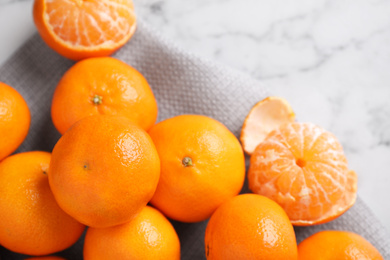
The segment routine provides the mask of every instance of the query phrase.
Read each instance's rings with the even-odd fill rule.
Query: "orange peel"
[[[283,98],[274,96],[270,96],[255,104],[250,111],[245,119],[240,136],[240,140],[244,150],[248,155],[252,154],[257,146],[262,142],[271,131],[286,123],[295,122],[295,114],[292,109],[289,103]]]

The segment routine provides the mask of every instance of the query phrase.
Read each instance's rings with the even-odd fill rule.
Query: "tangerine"
[[[356,200],[357,182],[356,172],[350,171],[341,145],[333,134],[311,123],[290,123],[282,126],[270,133],[262,143],[258,145],[251,157],[248,175],[249,187],[254,193],[266,196],[277,202],[286,212],[293,224],[302,226],[325,223],[337,218],[352,206]]]
[[[352,232],[342,231],[321,231],[303,240],[298,246],[299,260],[311,260],[315,259],[322,260],[331,260],[335,259],[346,260],[358,260],[362,259],[377,260],[384,260],[384,259],[376,248],[368,241],[359,235]]]
[[[114,259],[131,260],[135,259],[150,260],[161,259],[180,260],[180,242],[175,230],[169,221],[157,210],[151,207],[146,206],[135,219],[125,224],[113,227],[101,229],[89,228],[86,235],[84,246],[84,260]]]
[[[152,197],[158,183],[160,172],[160,161],[154,145],[148,134],[141,128],[122,117],[104,115],[106,116],[92,116],[84,118],[72,126],[59,140],[53,149],[49,172],[49,183],[57,202],[63,210],[82,223],[91,227],[102,228],[126,223],[135,217],[149,201]]]
[[[211,217],[206,229],[205,238],[205,246],[206,256],[208,260],[249,260],[253,259],[272,260],[298,260],[296,239],[293,227],[283,209],[275,202],[263,196],[255,194],[243,194],[235,197],[222,204],[214,213]]]
[[[81,224],[64,212],[58,205],[50,189],[47,174],[51,155],[46,152],[41,152],[35,151],[16,154],[4,159],[0,164],[0,185],[1,189],[0,208],[0,244],[10,250],[19,253],[33,255],[45,255],[64,250],[76,242],[84,230],[85,226]]]
[[[197,222],[209,218],[216,208],[224,202],[238,194],[242,188],[245,176],[245,164],[243,151],[237,139],[223,124],[206,116],[194,115],[181,115],[163,121],[155,125],[150,129],[149,133],[155,145],[161,160],[161,174],[158,186],[151,202],[155,206],[170,218],[184,222]]]
[[[82,118],[93,115],[115,115],[127,117],[131,121],[143,128],[147,130],[156,122],[158,110],[157,104],[152,91],[147,81],[137,70],[123,62],[114,58],[108,57],[94,58],[84,60],[77,63],[66,72],[58,84],[53,97],[51,110],[52,120],[59,133],[64,134],[67,129]]]
[[[21,95],[14,89],[8,85],[4,83],[0,82],[0,161],[5,158],[13,152],[19,147],[26,137],[28,133],[29,128],[31,119],[30,112],[27,104]]]
[[[33,15],[35,24],[39,33],[45,42],[54,50],[58,53],[70,59],[77,60],[92,57],[108,56],[120,48],[131,38],[135,31],[136,25],[136,19],[132,0],[108,0],[104,1],[94,0],[85,1],[79,0],[34,0]]]

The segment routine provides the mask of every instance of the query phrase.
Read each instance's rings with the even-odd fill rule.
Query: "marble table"
[[[359,175],[358,193],[390,231],[390,0],[303,0],[299,1],[265,0],[134,0],[139,18],[158,29],[164,35],[190,51],[245,72],[260,80],[273,94],[284,97],[290,102],[296,113],[299,121],[311,121],[334,133],[343,145],[351,168]],[[0,0],[0,65],[35,32],[31,14],[32,0]]]

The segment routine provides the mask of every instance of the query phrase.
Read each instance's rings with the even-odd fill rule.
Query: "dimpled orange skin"
[[[32,255],[45,255],[60,251],[67,248],[77,241],[84,230],[85,226],[79,223],[68,215],[60,208],[55,200],[48,183],[47,171],[49,167],[50,158],[50,154],[46,152],[27,152],[14,155],[7,158],[0,163],[0,185],[1,189],[0,208],[0,244],[6,248],[14,252]]]
[[[161,160],[161,177],[156,192],[150,202],[170,218],[184,222],[196,222],[208,219],[217,207],[240,192],[245,178],[245,164],[243,150],[237,139],[223,124],[206,116],[194,115],[181,115],[161,122],[152,127],[149,133],[155,144]],[[192,165],[185,166],[183,162],[186,157],[191,159]]]
[[[375,247],[361,236],[352,232],[342,231],[321,231],[303,240],[298,246],[299,260],[331,260],[335,259],[340,260],[382,260],[384,259]]]
[[[286,214],[278,204],[266,197],[255,194],[244,194],[235,197],[221,205],[213,214],[207,226],[205,236],[205,249],[207,260],[249,260],[253,259],[272,260],[294,260],[298,259],[297,252],[297,247],[294,230]]]
[[[53,97],[51,111],[52,119],[54,124],[58,131],[62,134],[72,125],[84,117],[92,115],[118,115],[126,117],[130,120],[144,129],[147,130],[156,122],[158,110],[156,101],[151,89],[147,81],[137,70],[123,62],[114,58],[108,57],[94,58],[84,60],[77,63],[66,72],[58,84]]]
[[[109,116],[90,116],[81,120],[62,136],[54,147],[49,170],[49,183],[55,197],[62,209],[82,223],[91,227],[103,228],[128,222],[136,216],[152,197],[158,182],[160,171],[160,163],[157,152],[149,136],[146,132],[123,117]]]
[[[89,228],[86,235],[83,254],[85,260],[100,260],[112,259],[131,260],[135,259],[150,260],[166,259],[173,260],[180,260],[180,242],[175,230],[169,221],[157,210],[151,207],[146,206],[135,219],[128,223],[118,226],[102,229]]]
[[[31,118],[29,109],[26,102],[20,94],[14,89],[8,85],[4,83],[0,82],[0,161],[5,158],[13,152],[19,147],[26,137],[28,133]]]
[[[93,0],[86,1],[74,0],[34,0],[33,14],[34,22],[40,35],[47,45],[61,55],[73,60],[79,60],[91,57],[109,56],[124,45],[134,34],[136,27],[136,18],[134,12],[133,2],[130,0],[109,0],[105,1]]]

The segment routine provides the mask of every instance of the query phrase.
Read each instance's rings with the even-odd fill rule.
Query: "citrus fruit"
[[[60,207],[66,212],[82,223],[92,227],[107,227],[128,222],[136,216],[152,197],[158,182],[160,171],[160,163],[157,152],[148,134],[141,128],[122,117],[112,116],[90,116],[81,120],[62,136],[53,149],[49,172],[49,184]]]
[[[276,201],[285,210],[293,225],[313,225],[327,222],[339,216],[352,206],[356,200],[357,180],[356,173],[348,169],[347,161],[341,145],[334,135],[311,123],[288,123],[271,132],[266,138],[256,149],[251,157],[248,177],[250,189],[255,193],[266,196]]]
[[[29,129],[30,123],[30,112],[26,102],[20,94],[14,89],[8,85],[4,83],[0,82],[0,161],[15,151],[24,140],[27,135]]]
[[[79,0],[35,0],[33,10],[33,16],[35,24],[39,33],[45,42],[54,50],[58,53],[70,59],[77,60],[92,57],[108,56],[124,45],[131,37],[135,33],[136,21],[133,4],[131,0],[104,0],[106,1],[92,0],[85,1]]]
[[[365,259],[370,260],[382,260],[384,259],[375,247],[365,239],[359,235],[351,232],[343,231],[321,231],[303,240],[298,246],[298,250],[299,260],[311,260],[315,259],[320,260],[331,260],[335,259],[346,260],[361,260]]]
[[[13,155],[3,160],[0,164],[0,185],[1,189],[0,206],[0,244],[10,250],[19,253],[33,255],[45,255],[60,251],[67,248],[77,241],[81,235],[85,227],[65,213],[58,205],[54,198],[49,186],[47,174],[50,160],[50,154],[46,152],[26,152]]]
[[[64,260],[66,259],[61,257],[55,256],[43,256],[39,257],[34,257],[26,259],[24,260]]]
[[[53,123],[62,135],[72,124],[87,116],[94,115],[118,115],[123,116],[147,130],[155,123],[157,116],[157,104],[153,94],[145,78],[135,69],[119,60],[107,56],[102,58],[93,58],[84,60],[77,63],[66,72],[58,84],[53,97],[51,111]]]
[[[184,222],[196,222],[204,220],[211,216],[214,210],[226,200],[238,194],[242,188],[245,176],[245,165],[243,151],[237,139],[223,124],[206,116],[194,115],[181,115],[163,121],[155,125],[150,129],[149,133],[157,149],[161,162],[161,174],[158,186],[151,202],[155,206],[170,218]]]
[[[297,260],[297,247],[294,230],[286,214],[278,204],[266,197],[255,194],[243,194],[235,197],[222,204],[214,213],[211,217],[206,229],[205,238],[205,249],[207,260],[241,260],[261,259],[266,260]]]
[[[146,206],[135,219],[125,224],[113,227],[101,229],[89,228],[85,237],[84,250],[84,259],[87,260],[91,259],[96,260],[116,259],[129,260],[137,259],[148,260],[163,260],[167,259],[172,260],[180,260],[180,242],[175,230],[169,221],[157,210],[151,207]]]
[[[284,99],[280,97],[271,97],[266,98],[254,105],[248,114],[244,122],[241,133],[240,138],[243,148],[246,153],[250,155],[254,152],[255,148],[260,144],[271,131],[276,129],[280,126],[286,123],[294,122],[295,118],[295,115],[291,107],[288,102]]]

